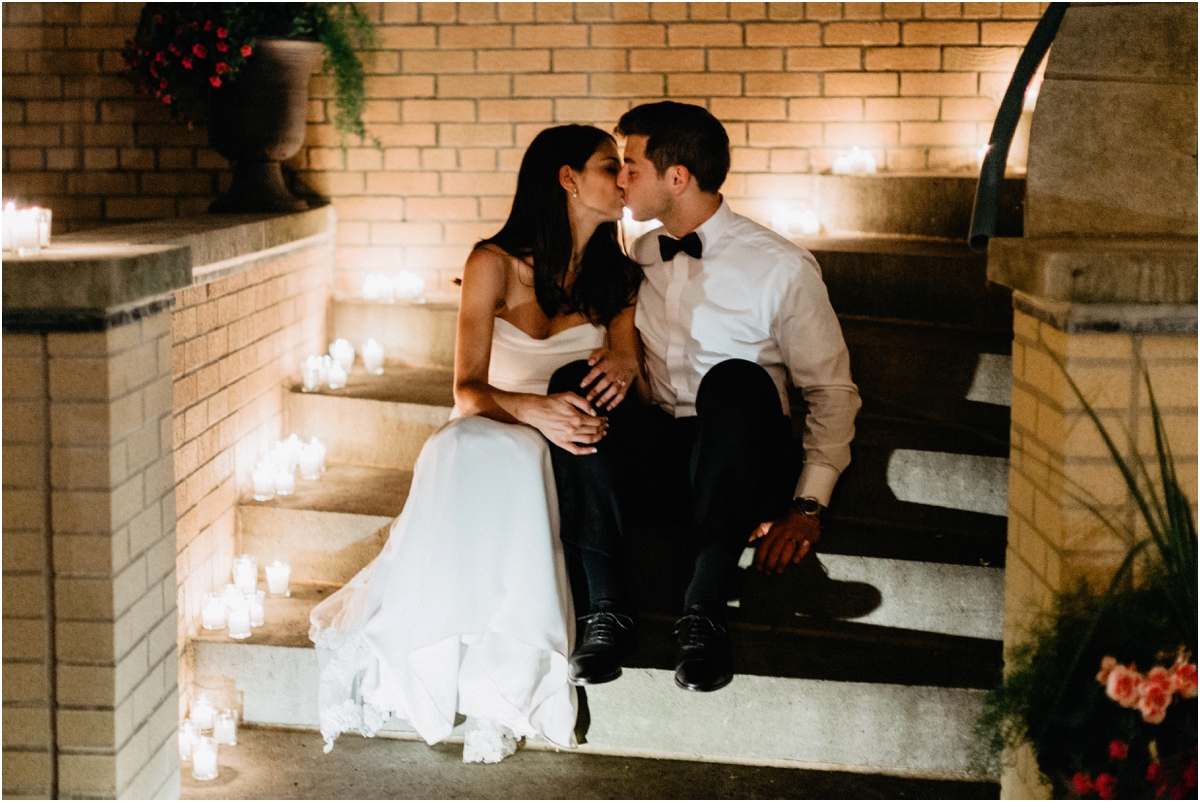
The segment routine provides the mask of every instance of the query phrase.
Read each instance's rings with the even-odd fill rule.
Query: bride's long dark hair
[[[624,253],[618,239],[616,222],[607,222],[599,225],[584,249],[578,273],[569,289],[564,288],[573,253],[572,233],[567,204],[567,194],[558,177],[563,164],[581,172],[588,161],[604,142],[613,140],[609,134],[593,126],[565,125],[546,129],[538,134],[525,152],[520,168],[511,211],[507,221],[497,234],[478,243],[476,247],[492,244],[514,256],[532,263],[535,294],[539,305],[548,318],[565,313],[581,312],[595,323],[606,325],[634,300],[643,275],[641,267]]]

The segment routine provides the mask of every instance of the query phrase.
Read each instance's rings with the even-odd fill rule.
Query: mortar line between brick
[[[48,751],[50,759],[49,798],[58,799],[57,708],[57,672],[55,630],[55,573],[53,546],[51,438],[52,437],[48,335],[43,333],[39,338],[42,352],[43,422],[43,469],[44,507],[43,530],[44,588],[46,611],[46,678],[48,717]]]

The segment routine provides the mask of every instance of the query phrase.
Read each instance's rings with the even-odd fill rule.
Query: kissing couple
[[[310,615],[320,663],[319,715],[327,752],[342,731],[374,735],[392,715],[405,720],[431,745],[451,735],[458,714],[467,716],[464,761],[496,762],[514,750],[517,739],[538,734],[559,747],[575,747],[576,687],[615,681],[636,644],[636,617],[622,557],[631,518],[646,509],[683,510],[692,570],[676,629],[676,685],[688,691],[717,691],[733,679],[734,667],[724,620],[730,584],[747,543],[756,546],[755,567],[775,574],[802,560],[820,540],[820,515],[849,459],[859,398],[851,378],[847,350],[816,261],[808,251],[732,210],[719,192],[730,167],[729,138],[722,124],[701,106],[664,102],[636,106],[621,117],[616,132],[626,140],[622,156],[612,135],[591,126],[563,125],[539,132],[523,157],[510,216],[498,233],[476,245],[465,264],[457,329],[453,414],[421,451],[405,506],[379,556]],[[806,401],[802,469],[793,463],[788,379]],[[661,222],[624,253],[617,233],[624,206],[639,220]]]

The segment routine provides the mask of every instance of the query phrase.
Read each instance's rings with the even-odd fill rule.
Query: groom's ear
[[[559,176],[561,185],[568,194],[577,192],[577,184],[571,170],[569,165],[564,164],[560,167]]]
[[[678,195],[685,191],[694,180],[688,168],[683,165],[673,165],[667,169],[665,177],[672,194]]]

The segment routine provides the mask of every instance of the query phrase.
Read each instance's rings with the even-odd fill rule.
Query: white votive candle
[[[320,466],[321,460],[321,452],[319,447],[309,444],[305,445],[300,453],[299,464],[300,473],[302,478],[310,481],[319,479],[321,474]]]
[[[252,592],[257,588],[258,574],[258,567],[257,560],[248,553],[234,559],[232,572],[233,584],[244,594]]]
[[[218,775],[217,762],[217,752],[218,746],[215,738],[205,736],[198,740],[193,751],[192,760],[192,775],[195,780],[206,781],[216,779]]]
[[[257,590],[246,596],[250,606],[250,621],[251,627],[259,627],[264,625],[265,621],[265,591]]]
[[[231,605],[228,611],[228,634],[231,639],[245,639],[251,636],[251,614],[249,602],[239,594],[240,602]]]
[[[181,763],[190,760],[197,741],[200,736],[196,726],[189,720],[184,720],[179,728],[178,737],[178,743]]]
[[[2,224],[2,246],[4,251],[8,251],[12,250],[12,245],[11,230],[16,214],[16,210],[15,203],[11,201],[5,204],[0,221]]]
[[[206,694],[202,694],[191,704],[190,720],[198,732],[201,733],[212,729],[215,712],[215,708],[209,700]]]
[[[371,337],[362,347],[362,355],[364,366],[367,372],[374,375],[382,375],[384,372],[384,351],[383,346]]]
[[[289,565],[276,560],[265,567],[269,594],[273,596],[290,596],[289,584],[291,569]]]
[[[214,720],[214,740],[220,745],[237,745],[237,711],[232,709],[224,709],[217,713]]]
[[[275,496],[275,473],[268,465],[261,463],[252,472],[252,478],[254,489],[253,499],[260,502],[271,501]]]
[[[220,595],[216,593],[209,593],[205,595],[201,611],[201,621],[203,629],[212,631],[223,629],[226,625],[225,605]]]
[[[37,210],[38,232],[39,246],[47,249],[50,245],[52,214],[52,210],[40,207],[32,207]]]
[[[348,378],[347,370],[338,362],[334,362],[330,367],[328,373],[328,387],[332,390],[340,389],[346,385]]]
[[[314,392],[318,390],[323,382],[321,378],[322,368],[320,357],[309,356],[301,366],[302,392]]]
[[[322,474],[326,471],[326,463],[327,447],[314,436],[310,441],[310,445],[317,448],[319,451],[319,469]]]
[[[292,495],[295,491],[295,474],[293,468],[287,467],[276,472],[274,482],[276,494],[280,496],[287,496]]]
[[[244,600],[244,595],[234,584],[227,584],[223,589],[221,593],[221,597],[227,613],[231,608]]]
[[[349,371],[354,363],[355,350],[351,343],[342,337],[332,342],[329,348],[329,354],[336,363],[340,364],[345,371]]]
[[[36,255],[40,249],[39,224],[39,210],[35,208],[17,209],[10,229],[11,247],[19,256]]]

